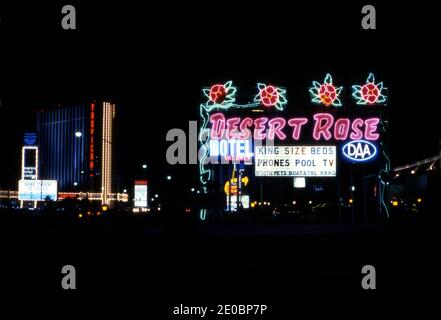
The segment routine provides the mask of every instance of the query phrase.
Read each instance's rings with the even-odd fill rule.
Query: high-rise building
[[[102,200],[105,205],[109,203],[108,195],[112,192],[112,157],[113,125],[115,117],[115,105],[108,102],[94,102],[92,103],[66,107],[59,107],[42,110],[37,113],[37,126],[40,155],[40,179],[57,180],[60,191],[77,191],[98,192],[102,193]]]

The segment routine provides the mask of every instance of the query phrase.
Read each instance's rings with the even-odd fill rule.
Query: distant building
[[[73,106],[51,108],[38,111],[37,116],[37,128],[40,153],[40,179],[58,180],[58,187],[60,191],[82,191],[102,193],[103,203],[108,204],[108,196],[112,191],[112,147],[115,112],[115,105],[108,102],[92,103]]]

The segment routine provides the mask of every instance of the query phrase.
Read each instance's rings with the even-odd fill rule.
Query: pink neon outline
[[[355,140],[359,140],[363,138],[363,133],[359,127],[364,125],[364,120],[360,118],[356,118],[353,122],[351,126],[352,132],[350,135],[350,139]]]
[[[346,140],[346,139],[348,135],[349,129],[351,125],[350,120],[347,118],[340,118],[336,120],[334,126],[334,139],[337,140]]]
[[[222,139],[223,133],[225,130],[225,118],[223,114],[221,113],[215,113],[210,116],[210,121],[212,124],[210,134],[211,138],[217,140]]]
[[[265,123],[267,123],[268,119],[267,117],[262,117],[254,120],[254,127],[255,125],[254,134],[254,139],[258,140],[262,140],[265,139],[266,135],[266,134],[262,132],[265,131]]]
[[[240,133],[237,135],[238,139],[246,140],[250,138],[251,134],[251,132],[248,128],[252,126],[253,122],[253,119],[249,117],[247,117],[243,119],[239,127]]]
[[[378,118],[370,118],[365,120],[365,139],[368,140],[378,140],[379,138],[379,134],[375,132],[377,130],[377,126],[380,121],[380,119]]]
[[[275,135],[281,140],[285,140],[286,136],[282,131],[286,125],[286,121],[284,118],[280,117],[276,117],[268,121],[268,126],[269,126],[267,135],[269,140],[274,140]]]
[[[231,139],[236,139],[236,138],[238,134],[238,125],[240,122],[241,118],[239,117],[234,117],[226,120],[226,127],[227,129],[226,134],[226,138],[230,140]]]
[[[334,122],[334,118],[331,114],[327,113],[317,113],[319,114],[314,114],[314,116],[313,117],[315,121],[313,133],[313,137],[316,141],[320,140],[320,135],[323,134],[323,135],[326,141],[327,140],[331,139],[332,135],[330,132],[330,128],[331,128]],[[327,120],[326,124],[322,126],[321,124],[322,120]]]
[[[308,122],[308,119],[306,118],[293,118],[288,120],[288,125],[291,127],[293,127],[292,136],[292,137],[294,140],[298,140],[300,138],[301,128],[302,126]]]

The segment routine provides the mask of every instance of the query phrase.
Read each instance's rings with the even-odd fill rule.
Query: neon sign
[[[375,157],[377,153],[377,149],[374,144],[368,141],[362,140],[354,140],[356,141],[351,141],[345,144],[342,148],[342,152],[345,157],[350,160],[358,162],[367,161]]]
[[[256,140],[262,140],[266,139],[273,140],[277,139],[283,141],[289,136],[294,140],[299,140],[305,124],[309,122],[309,118],[294,118],[286,119],[282,117],[277,117],[271,118],[265,117],[261,117],[253,119],[248,117],[242,119],[239,117],[227,118],[221,113],[215,113],[210,116],[211,128],[209,137],[213,140],[219,140],[225,137],[228,139],[249,138],[250,136]],[[354,140],[364,139],[374,141],[379,140],[378,127],[380,119],[375,117],[364,119],[358,118],[354,119],[346,118],[339,118],[335,119],[333,115],[329,113],[318,113],[313,116],[313,131],[312,135],[314,140],[318,141],[323,139],[327,141],[332,139],[344,141],[349,139]]]
[[[213,110],[217,109],[227,110],[235,108],[239,109],[244,108],[253,108],[258,106],[258,103],[253,103],[242,105],[235,104],[235,98],[236,88],[233,86],[232,81],[229,81],[222,85],[215,85],[210,88],[203,88],[203,94],[208,98],[206,103],[200,105],[200,110],[201,126],[198,138],[202,145],[199,153],[200,161],[199,165],[200,177],[200,181],[203,187],[203,192],[207,191],[205,186],[210,179],[212,173],[210,169],[206,167],[206,161],[209,156],[210,151],[209,144],[209,131],[207,127],[210,115]],[[222,99],[224,89],[225,87],[225,97]],[[202,211],[201,216],[202,218]]]
[[[233,178],[227,181],[224,186],[224,191],[227,196],[231,194],[232,195],[237,195],[238,193],[238,178],[234,177]],[[242,185],[247,186],[249,179],[247,176],[245,176],[241,178],[241,181]]]
[[[251,139],[243,140],[239,139],[235,139],[229,140],[225,139],[217,140],[213,139],[209,141],[210,150],[210,158],[213,160],[218,160],[219,157],[221,157],[221,161],[228,161],[238,162],[243,161],[246,163],[250,163],[253,155],[252,148],[252,143]]]
[[[278,110],[282,111],[284,109],[284,105],[287,103],[286,94],[286,90],[281,88],[276,87],[271,85],[266,85],[259,82],[257,85],[259,92],[254,99],[254,103],[260,103],[266,107],[274,107]]]
[[[37,146],[24,146],[22,149],[22,159],[21,178],[28,180],[34,180],[38,179],[39,173],[38,174],[39,166],[39,151]]]
[[[28,133],[24,133],[24,144],[27,146],[31,146],[36,145],[37,141],[37,134],[33,132],[26,132]]]
[[[92,177],[94,176],[95,160],[95,143],[94,145],[95,139],[95,105],[93,102],[90,107],[91,107],[90,114],[90,144],[89,149],[90,147],[89,154],[89,171],[90,171],[89,175]]]
[[[326,74],[323,84],[313,80],[313,86],[309,90],[312,100],[310,100],[314,103],[322,104],[326,106],[333,106],[337,107],[342,106],[341,100],[339,98],[340,92],[341,94],[342,87],[337,87],[333,84],[333,80],[331,74]]]
[[[366,84],[362,85],[352,85],[353,92],[352,94],[353,98],[357,100],[357,104],[362,105],[367,105],[380,104],[385,102],[387,98],[385,94],[383,93],[386,88],[383,87],[383,82],[376,84],[374,74],[370,73],[366,81]]]
[[[208,98],[209,102],[209,103],[216,104],[224,104],[233,103],[235,99],[235,94],[237,89],[232,85],[232,81],[230,81],[224,84],[217,84],[213,85],[210,89],[203,89],[203,91],[204,95]]]
[[[287,101],[286,89],[271,84],[257,83],[257,92],[253,99],[247,103],[236,103],[236,96],[237,90],[232,81],[224,83],[217,83],[202,90],[206,99],[200,106],[200,129],[198,137],[201,144],[199,151],[199,166],[200,180],[203,192],[207,192],[208,181],[212,179],[213,169],[209,164],[217,162],[209,161],[211,157],[219,157],[223,160],[232,161],[237,160],[242,161],[253,160],[254,156],[252,148],[254,142],[257,146],[262,140],[298,141],[304,137],[310,136],[310,140],[317,141],[334,141],[338,142],[361,141],[362,153],[357,150],[358,144],[347,144],[346,150],[360,161],[367,161],[369,156],[368,151],[377,153],[377,147],[369,142],[377,142],[379,147],[383,146],[380,140],[380,132],[385,132],[384,123],[379,116],[370,116],[351,118],[332,114],[328,112],[317,113],[307,117],[295,117],[277,116],[272,111],[284,112]],[[309,90],[312,102],[328,107],[342,107],[342,93],[343,87],[335,84],[331,75],[327,74],[322,82],[313,81],[312,86]],[[375,83],[374,75],[370,73],[364,85],[352,85],[352,95],[358,105],[369,104],[380,104],[386,101],[385,89],[382,82]],[[234,110],[240,111],[246,109],[255,112],[271,112],[271,116],[245,116],[241,117],[235,116],[230,117],[222,113]],[[385,149],[381,147],[384,158],[388,161]]]

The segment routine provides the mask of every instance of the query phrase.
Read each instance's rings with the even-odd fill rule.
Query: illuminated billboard
[[[134,206],[136,207],[147,208],[148,206],[148,182],[145,180],[137,180],[136,182],[135,180],[134,193],[135,193],[134,200]]]
[[[304,177],[332,177],[336,176],[336,146],[263,146],[261,147],[256,147],[255,154],[255,176],[281,176]]]
[[[55,201],[57,200],[57,181],[53,180],[19,180],[19,190],[18,197],[20,201],[44,201],[48,200]]]

